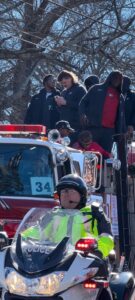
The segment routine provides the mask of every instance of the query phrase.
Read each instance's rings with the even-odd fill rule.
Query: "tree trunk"
[[[28,57],[25,59],[18,59],[15,70],[14,74],[13,87],[13,95],[17,93],[18,94],[18,98],[13,100],[13,112],[11,116],[10,121],[13,123],[23,123],[28,103],[30,99],[30,78],[36,65],[36,61],[33,61],[32,55],[28,54]],[[31,33],[27,35],[23,34],[22,35],[22,45],[21,50],[26,50],[29,48],[36,48],[36,45],[34,45],[30,43],[32,40],[32,36],[30,35],[33,31],[33,26],[31,26],[31,19],[32,21],[34,15],[33,6],[33,0],[29,0],[26,2],[30,4],[31,5],[25,4],[24,13],[24,25],[23,32],[27,32]],[[28,42],[25,41],[27,40]]]

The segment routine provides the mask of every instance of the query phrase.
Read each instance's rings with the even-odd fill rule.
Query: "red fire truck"
[[[95,186],[96,183],[98,159],[96,154],[85,154],[78,150],[69,148],[64,144],[56,143],[53,138],[49,140],[46,136],[46,128],[39,125],[0,125],[0,230],[3,230],[7,232],[9,238],[12,238],[20,221],[28,210],[33,207],[52,207],[59,204],[58,199],[54,200],[54,196],[55,186],[59,179],[63,176],[70,173],[77,173],[85,178],[88,184]]]

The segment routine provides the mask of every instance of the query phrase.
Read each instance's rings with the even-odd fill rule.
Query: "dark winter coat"
[[[84,87],[79,84],[74,84],[71,88],[63,90],[61,94],[61,95],[66,101],[66,105],[60,107],[60,118],[61,120],[65,120],[69,122],[71,127],[77,130],[78,129],[80,128],[79,111],[79,104],[82,98],[86,93],[86,91]]]
[[[102,120],[104,104],[107,92],[108,87],[109,89],[111,79],[113,74],[113,72],[112,71],[106,80],[103,84],[98,84],[92,87],[88,92],[82,99],[79,106],[79,111],[80,115],[84,114],[87,116],[89,123],[88,127],[102,127]],[[120,96],[119,106],[118,109],[115,126],[115,130],[117,133],[121,133],[125,132],[125,118],[124,103],[124,99],[121,93],[121,87],[118,88],[118,89]]]
[[[44,87],[40,92],[40,93],[33,96],[30,104],[27,110],[26,116],[24,122],[26,124],[38,124],[43,125],[47,127],[47,129],[51,129],[55,128],[55,124],[59,119],[59,112],[55,101],[54,96],[59,95],[60,95],[59,91],[55,89],[53,90],[52,95],[48,96],[46,100],[46,95],[47,93]]]
[[[133,126],[135,130],[135,93],[130,90],[130,86],[131,82],[130,78],[129,78],[126,76],[124,76],[123,80],[123,84],[122,91],[125,97],[125,114],[126,124],[127,128],[129,126]]]

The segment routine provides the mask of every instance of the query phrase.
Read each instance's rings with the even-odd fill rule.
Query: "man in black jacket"
[[[124,75],[123,80],[122,90],[125,100],[125,112],[126,126],[128,131],[132,133],[135,128],[135,92],[131,91],[130,87],[131,83],[131,81],[129,77],[125,76]]]
[[[96,75],[91,75],[87,77],[84,82],[85,86],[87,90],[87,91],[93,86],[96,84],[99,84],[99,77]]]
[[[82,123],[84,127],[90,130],[93,136],[93,140],[101,145],[106,151],[111,152],[112,144],[112,137],[114,133],[122,133],[125,131],[124,100],[123,96],[121,95],[122,75],[119,71],[112,71],[103,84],[98,84],[93,86],[83,98],[80,103],[80,114]]]
[[[80,129],[79,110],[79,105],[80,101],[82,98],[86,93],[86,91],[84,87],[78,83],[78,79],[76,75],[73,73],[65,70],[61,72],[58,77],[58,80],[62,85],[64,89],[61,94],[61,97],[57,97],[55,98],[56,102],[59,107],[60,115],[60,120],[65,120],[69,122],[71,127],[75,129],[75,130],[79,130]]]
[[[43,80],[43,84],[44,88],[37,94],[33,96],[30,104],[27,110],[26,116],[24,122],[26,124],[38,124],[43,125],[47,127],[47,129],[51,129],[55,128],[55,124],[59,119],[59,112],[58,107],[55,101],[55,96],[61,95],[60,94],[60,93],[55,87],[55,80],[53,76],[54,75],[48,74]]]

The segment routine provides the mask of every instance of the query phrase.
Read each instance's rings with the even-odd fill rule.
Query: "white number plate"
[[[31,183],[32,195],[51,195],[53,190],[53,185],[52,178],[46,177],[31,177]]]

